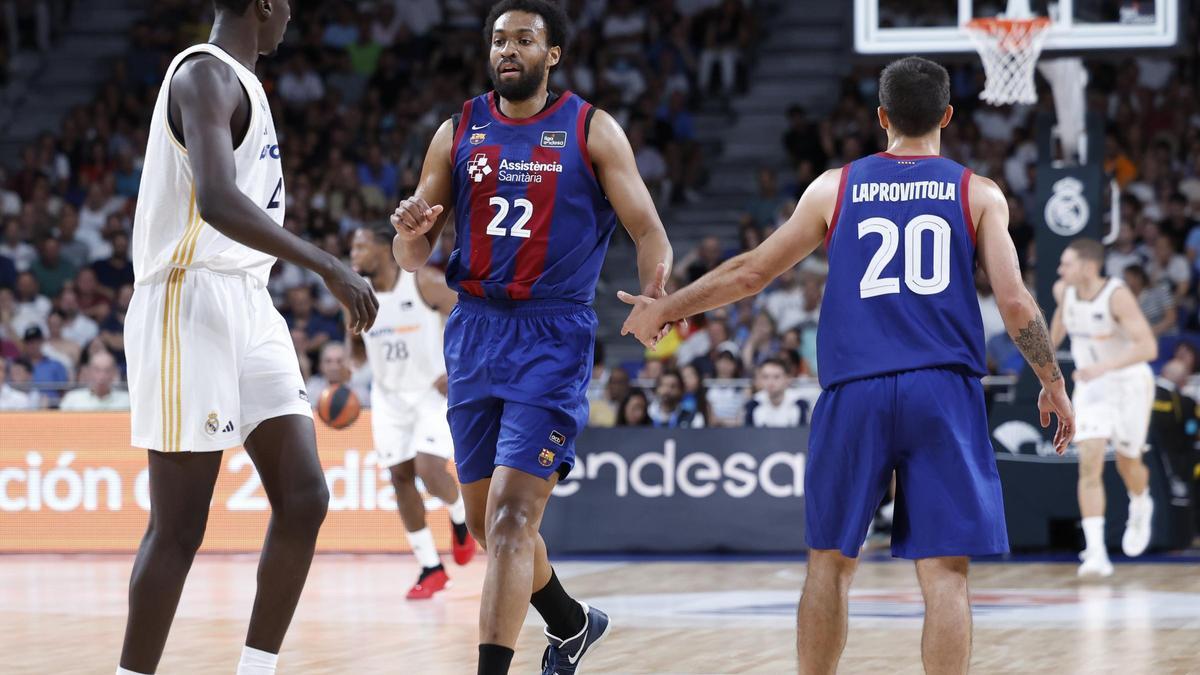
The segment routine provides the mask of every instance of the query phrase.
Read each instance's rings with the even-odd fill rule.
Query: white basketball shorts
[[[1119,454],[1135,458],[1147,449],[1147,439],[1155,391],[1154,375],[1148,365],[1140,364],[1104,375],[1088,382],[1076,381],[1074,385],[1073,402],[1076,414],[1076,441],[1108,439]]]
[[[446,416],[447,410],[446,398],[435,390],[419,395],[407,395],[385,394],[378,389],[373,389],[371,395],[371,415],[373,439],[380,466],[389,467],[414,459],[419,452],[449,459],[453,455],[453,444]]]
[[[256,280],[246,276],[220,274],[204,270],[174,268],[163,279],[136,286],[127,313],[124,332],[128,366],[132,446],[167,452],[216,451],[242,444],[251,431],[264,420],[291,414],[313,417],[289,329],[275,307],[267,290]]]

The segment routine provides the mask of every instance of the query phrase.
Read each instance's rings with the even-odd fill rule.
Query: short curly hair
[[[556,2],[549,0],[502,0],[495,4],[489,13],[484,26],[484,37],[485,43],[490,42],[495,23],[503,14],[512,11],[520,11],[538,15],[543,19],[547,33],[548,47],[558,46],[565,51],[569,38],[569,20],[563,8]]]

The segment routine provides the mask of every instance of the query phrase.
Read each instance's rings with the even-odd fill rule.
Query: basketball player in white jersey
[[[168,67],[151,122],[134,225],[133,255],[136,283],[126,321],[133,446],[148,448],[151,519],[135,561],[129,588],[129,613],[118,673],[155,673],[188,571],[201,542],[224,448],[243,445],[253,461],[273,510],[258,569],[258,585],[238,674],[262,675],[274,672],[277,655],[304,585],[329,496],[318,457],[310,407],[290,335],[265,286],[277,256],[319,273],[346,310],[352,331],[369,329],[378,307],[367,282],[332,256],[283,229],[284,194],[279,146],[265,92],[253,71],[258,55],[276,50],[291,15],[288,0],[215,0],[216,18],[209,42],[180,52]]]
[[[1106,498],[1103,483],[1104,457],[1109,442],[1116,452],[1117,468],[1130,497],[1129,514],[1122,542],[1123,552],[1130,557],[1141,555],[1149,545],[1154,504],[1149,491],[1148,471],[1143,461],[1156,383],[1148,362],[1157,358],[1157,342],[1131,291],[1119,279],[1100,276],[1104,260],[1104,246],[1091,239],[1075,239],[1063,253],[1058,270],[1060,279],[1053,288],[1057,306],[1051,325],[1051,340],[1056,349],[1069,334],[1075,367],[1073,400],[1077,413],[1076,441],[1079,448],[1078,497],[1086,543],[1078,573],[1081,577],[1093,576],[1106,577],[1114,573],[1105,544]]]
[[[362,227],[354,233],[351,249],[351,266],[370,281],[380,305],[374,326],[360,336],[349,336],[350,349],[356,368],[368,361],[371,371],[372,434],[380,466],[388,466],[399,509],[413,553],[422,568],[416,583],[408,592],[407,599],[428,599],[447,586],[449,579],[440,560],[426,517],[424,502],[414,480],[418,475],[429,492],[448,506],[452,529],[452,549],[455,562],[463,566],[475,555],[476,543],[467,530],[465,508],[456,480],[449,472],[446,465],[454,450],[447,418],[447,380],[443,348],[444,321],[457,301],[457,294],[448,288],[443,273],[431,268],[420,268],[415,274],[402,271],[395,262],[391,249],[395,231],[388,222],[375,227]]]

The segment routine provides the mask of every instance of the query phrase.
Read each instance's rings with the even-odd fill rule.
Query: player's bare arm
[[[238,189],[233,149],[235,145],[231,124],[244,97],[243,89],[231,68],[214,57],[199,56],[181,65],[171,83],[172,117],[182,130],[195,182],[196,205],[202,219],[221,233],[244,245],[304,267],[319,274],[334,295],[347,310],[352,331],[366,330],[373,323],[378,304],[368,284],[335,257],[277,225],[262,208]]]
[[[427,267],[421,267],[415,273],[417,287],[422,300],[432,309],[440,313],[444,318],[448,318],[458,299],[457,293],[449,288],[445,279],[445,274],[435,268]]]
[[[673,261],[673,251],[652,199],[638,171],[632,149],[624,132],[616,121],[606,112],[598,109],[593,117],[587,144],[589,154],[594,162],[598,179],[623,226],[634,241],[637,251],[638,270],[644,296],[655,298],[665,296],[665,280],[669,275]]]
[[[1127,287],[1121,286],[1115,290],[1110,300],[1113,317],[1129,337],[1128,347],[1110,361],[1104,361],[1075,371],[1073,378],[1080,381],[1089,381],[1106,373],[1137,364],[1155,360],[1158,355],[1158,344],[1153,332],[1131,291]]]
[[[1051,346],[1056,351],[1066,337],[1066,329],[1062,313],[1063,298],[1065,297],[1066,283],[1061,280],[1057,280],[1053,287],[1053,294],[1056,304],[1056,308],[1052,320],[1050,330]]]
[[[415,272],[426,263],[440,235],[450,211],[452,196],[452,174],[453,170],[451,158],[454,130],[452,120],[446,120],[436,132],[427,151],[417,189],[413,195],[402,201],[390,218],[391,222],[397,233],[393,241],[393,254],[398,264],[407,271]]]
[[[813,252],[824,240],[836,203],[841,168],[824,172],[805,191],[791,217],[758,247],[728,260],[690,285],[658,301],[643,295],[636,297],[624,292],[619,293],[620,300],[634,306],[622,329],[622,334],[632,334],[649,348],[666,324],[730,303],[759,292],[774,278]]]
[[[1056,357],[1050,333],[1041,310],[1024,284],[1015,247],[1008,232],[1009,220],[1007,200],[996,184],[988,178],[972,176],[970,188],[970,199],[973,220],[977,223],[977,244],[978,258],[991,284],[1002,318],[1010,336],[1043,385],[1039,399],[1042,427],[1049,426],[1051,414],[1057,415],[1058,422],[1054,440],[1056,452],[1063,454],[1074,435],[1074,413]]]

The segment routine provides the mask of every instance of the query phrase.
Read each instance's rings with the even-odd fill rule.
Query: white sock
[[[1145,509],[1150,501],[1150,494],[1148,488],[1138,495],[1130,494],[1130,503],[1131,507],[1136,505]]]
[[[1098,517],[1086,517],[1082,519],[1082,525],[1084,532],[1087,551],[1103,553],[1107,555],[1105,540],[1105,519],[1102,515]]]
[[[145,674],[119,667],[118,667],[116,671],[116,675],[153,675],[151,674]]]
[[[436,548],[431,530],[427,526],[419,531],[407,532],[408,539],[418,563],[424,568],[435,567],[440,564],[440,558]]]
[[[453,504],[448,505],[449,516],[452,522],[456,524],[465,524],[465,518],[466,516],[464,503],[461,494]]]
[[[278,655],[244,645],[236,673],[240,675],[275,675],[278,658]]]

